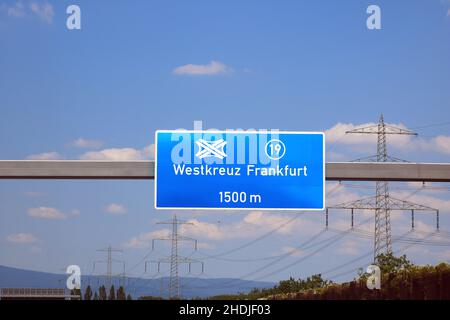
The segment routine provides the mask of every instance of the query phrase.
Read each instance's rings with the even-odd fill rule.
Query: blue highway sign
[[[155,197],[155,209],[180,209],[261,210],[323,210],[325,206],[325,134],[318,132],[248,131],[216,131],[160,130],[156,132]]]

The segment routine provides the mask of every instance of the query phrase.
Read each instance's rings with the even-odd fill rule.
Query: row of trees
[[[391,254],[387,254],[378,256],[378,262],[381,272],[381,290],[369,290],[366,285],[367,275],[361,270],[358,277],[351,282],[340,284],[331,284],[321,288],[297,291],[269,296],[270,299],[288,299],[311,300],[323,299],[324,300],[371,300],[375,299],[392,300],[396,299],[405,300],[450,300],[450,264],[442,263],[435,266],[418,266],[414,265],[404,256],[396,257]]]
[[[264,298],[271,296],[275,296],[280,294],[284,294],[294,292],[298,292],[313,289],[324,288],[331,284],[331,281],[324,280],[320,274],[316,274],[309,277],[304,280],[291,278],[287,280],[280,281],[277,285],[272,288],[257,288],[253,289],[248,293],[241,293],[234,295],[220,295],[211,297],[208,299],[215,300],[242,300],[247,299],[254,300]]]
[[[368,275],[361,269],[357,277],[351,282],[339,284],[323,279],[319,273],[303,280],[291,278],[280,282],[272,288],[262,289],[254,289],[248,293],[242,293],[234,295],[225,295],[210,297],[210,299],[288,299],[310,300],[323,299],[329,300],[382,299],[412,299],[416,300],[435,299],[450,300],[450,264],[442,263],[435,266],[416,266],[409,261],[406,256],[396,257],[391,254],[382,254],[376,259],[381,271],[381,290],[369,290],[366,285]]]
[[[127,295],[123,286],[121,286],[116,290],[113,284],[108,291],[104,285],[100,286],[97,291],[93,291],[90,285],[88,285],[85,290],[84,294],[82,297],[83,300],[133,300],[130,294]],[[75,294],[80,295],[80,290],[76,290],[71,293]]]

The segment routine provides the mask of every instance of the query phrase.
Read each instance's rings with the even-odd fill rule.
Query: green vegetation
[[[377,261],[381,271],[381,290],[368,290],[366,284],[368,275],[361,269],[359,274],[352,282],[337,284],[323,279],[320,274],[314,275],[304,280],[291,278],[280,282],[272,288],[264,289],[254,289],[248,293],[242,293],[234,295],[223,295],[211,297],[209,299],[231,299],[235,300],[246,299],[281,299],[316,300],[354,300],[385,299],[411,299],[415,300],[434,299],[441,299],[450,300],[450,264],[442,263],[435,266],[418,266],[411,263],[405,255],[396,258],[393,254],[383,254],[378,257]]]
[[[120,286],[118,290],[117,291],[117,296],[116,294],[117,300],[126,300],[127,298],[125,291],[126,290],[122,287],[124,286]]]
[[[381,274],[388,275],[386,274],[392,275],[397,274],[403,272],[409,272],[413,270],[414,265],[409,261],[405,255],[398,257],[396,257],[391,253],[387,254],[383,254],[379,255],[377,259],[378,261],[377,265],[380,266]],[[362,268],[358,272],[360,280],[367,280],[367,275]]]
[[[142,296],[138,299],[141,300],[163,300],[163,298],[162,297],[152,296]]]
[[[113,284],[110,288],[110,291],[108,296],[108,300],[116,300],[115,288]]]
[[[84,298],[84,300],[92,300],[92,290],[90,286],[91,285],[88,285],[85,291]]]
[[[311,290],[323,288],[331,284],[331,282],[323,279],[320,274],[315,274],[305,280],[291,278],[287,280],[280,281],[278,285],[277,285],[272,288],[266,288],[260,289],[256,288],[252,290],[248,293],[240,293],[236,295],[222,295],[210,297],[209,299],[214,300],[229,300],[227,299],[235,300],[250,299],[250,300],[267,298],[267,297],[279,294],[284,294],[292,292],[297,292],[307,290]]]
[[[344,300],[395,299],[412,299],[416,300],[431,299],[441,299],[450,300],[450,264],[442,263],[435,266],[418,266],[411,263],[405,255],[397,257],[392,254],[382,254],[377,259],[381,272],[381,290],[368,290],[366,284],[368,276],[362,269],[358,271],[358,275],[352,282],[337,284],[323,278],[321,274],[316,274],[304,279],[296,279],[292,277],[281,281],[272,288],[266,288],[262,289],[256,288],[247,293],[241,293],[230,295],[220,295],[209,297],[210,300],[240,300],[273,299],[320,300],[324,299],[331,300]],[[122,286],[116,291],[112,285],[108,295],[105,286],[99,287],[95,293],[89,285],[84,292],[84,300],[132,300],[131,295],[127,294]],[[164,298],[153,296],[142,296],[139,300],[161,300]]]
[[[130,294],[127,295],[123,286],[120,286],[116,292],[114,285],[111,286],[109,291],[109,295],[106,294],[107,291],[104,285],[100,286],[98,290],[98,293],[97,291],[93,292],[91,287],[92,286],[88,285],[85,290],[84,296],[84,300],[133,300]]]
[[[105,286],[102,285],[99,289],[99,300],[107,300],[107,297],[106,290]]]

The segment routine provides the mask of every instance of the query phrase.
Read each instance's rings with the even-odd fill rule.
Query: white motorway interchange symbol
[[[227,142],[222,139],[215,141],[207,141],[203,139],[198,139],[196,142],[199,148],[199,150],[196,155],[199,159],[201,159],[209,157],[216,157],[220,159],[222,159],[227,156],[223,149]]]

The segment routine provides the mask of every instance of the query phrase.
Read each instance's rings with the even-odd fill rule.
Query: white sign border
[[[281,131],[275,130],[271,131],[269,130],[265,131],[249,130],[250,131],[242,130],[155,130],[155,155],[154,184],[154,209],[162,211],[172,210],[189,211],[196,211],[200,210],[203,211],[207,210],[214,211],[256,211],[254,210],[263,211],[324,211],[326,207],[325,200],[326,202],[326,157],[325,159],[326,152],[325,148],[326,140],[325,132],[313,131]],[[264,208],[259,207],[251,208],[228,208],[206,207],[157,207],[157,163],[158,159],[157,155],[158,147],[158,133],[190,133],[227,134],[289,134],[312,135],[322,135],[323,139],[322,141],[323,157],[323,198],[322,202],[323,206],[322,208]]]

